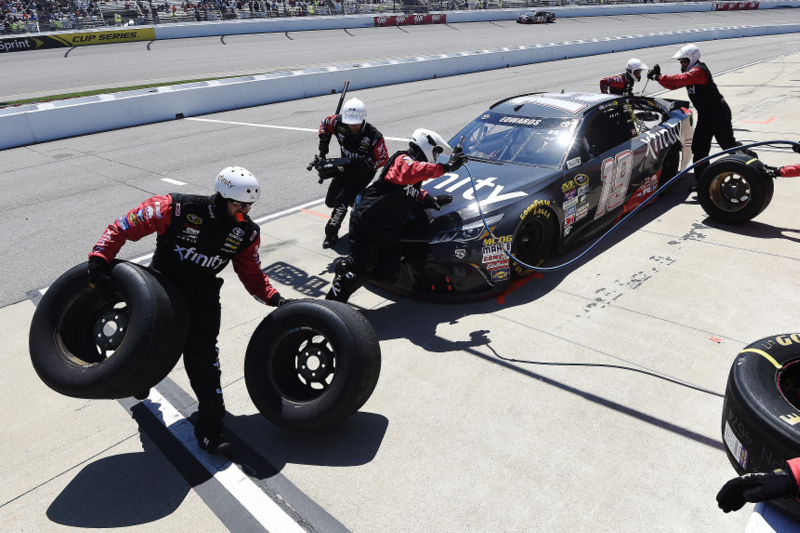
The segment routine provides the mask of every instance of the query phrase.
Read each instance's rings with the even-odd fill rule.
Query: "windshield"
[[[553,168],[560,168],[566,153],[573,142],[574,132],[579,120],[574,118],[543,118],[510,116],[492,112],[487,112],[471,123],[455,136],[450,142],[453,147],[464,137],[463,149],[466,154],[474,159],[539,166]]]

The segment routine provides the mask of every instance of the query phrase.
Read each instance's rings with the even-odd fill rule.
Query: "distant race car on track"
[[[427,182],[423,186],[430,194],[451,194],[454,200],[439,212],[415,207],[401,235],[403,262],[400,278],[387,289],[428,299],[468,300],[487,297],[506,290],[512,278],[529,275],[533,272],[508,259],[502,250],[508,250],[522,262],[539,267],[550,252],[562,252],[601,234],[651,195],[691,161],[692,116],[688,102],[648,97],[616,97],[612,95],[579,93],[529,94],[502,100],[477,117],[449,141],[455,147],[461,140],[486,220],[498,239],[491,238],[480,219],[467,167]]]
[[[556,14],[552,12],[538,11],[530,11],[525,13],[519,14],[516,20],[517,23],[526,24],[555,23],[556,19]]]

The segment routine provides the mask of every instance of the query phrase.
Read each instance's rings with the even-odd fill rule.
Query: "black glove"
[[[271,297],[269,301],[269,305],[275,307],[281,307],[289,303],[296,301],[295,299],[284,298],[277,292],[273,297]]]
[[[453,201],[453,197],[448,194],[436,195],[436,196],[429,194],[425,196],[423,203],[423,207],[427,209],[435,209],[436,211],[440,211],[442,206],[449,204]]]
[[[657,81],[661,73],[660,67],[657,63],[653,68],[648,71],[647,75],[648,79],[655,81]]]
[[[325,139],[322,137],[320,137],[319,144],[319,156],[323,159],[328,155],[329,149],[330,138]]]
[[[764,174],[768,177],[772,178],[776,178],[781,177],[780,168],[766,165],[763,165],[764,170]]]
[[[776,470],[768,473],[761,473],[747,474],[729,481],[724,485],[717,495],[718,506],[726,513],[738,510],[747,502],[756,503],[776,499],[784,499],[798,496],[798,488],[793,476],[785,470]]]
[[[445,172],[452,172],[457,170],[467,161],[467,157],[459,146],[453,152],[448,163],[443,165]]]
[[[97,257],[91,257],[88,262],[87,273],[88,271],[88,285],[91,290],[104,290],[111,293],[116,292],[116,289],[111,279],[108,274],[109,266],[104,259]]]

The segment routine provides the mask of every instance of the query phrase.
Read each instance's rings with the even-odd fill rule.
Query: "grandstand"
[[[0,0],[0,34],[18,34],[103,27],[167,24],[185,22],[222,21],[258,18],[331,15],[374,14],[400,12],[408,14],[471,9],[494,9],[501,8],[522,9],[573,4],[609,4],[656,1],[660,0],[304,0],[197,0],[119,0],[111,1],[89,0]]]

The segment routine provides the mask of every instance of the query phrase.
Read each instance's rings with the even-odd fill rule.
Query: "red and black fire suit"
[[[350,217],[349,236],[349,255],[345,260],[338,259],[335,265],[335,278],[326,299],[346,302],[352,294],[371,277],[389,283],[396,281],[400,266],[400,249],[399,238],[400,232],[415,203],[424,204],[427,191],[421,189],[422,182],[442,176],[446,172],[443,164],[416,161],[407,151],[399,151],[392,156],[377,180],[364,190]]]
[[[260,228],[246,214],[240,223],[228,215],[226,200],[217,195],[205,196],[172,193],[164,196],[154,196],[109,225],[88,257],[98,257],[110,264],[127,240],[136,241],[150,234],[157,233],[156,247],[151,266],[175,282],[185,297],[190,316],[190,328],[188,340],[183,352],[185,368],[198,401],[199,418],[194,431],[199,440],[208,433],[221,431],[225,408],[221,389],[217,342],[221,319],[220,289],[224,281],[215,275],[232,262],[236,273],[248,292],[261,302],[276,305],[280,296],[261,269],[259,256]]]
[[[623,95],[627,96],[632,95],[634,85],[636,80],[626,72],[620,75],[604,77],[600,81],[600,92],[607,94],[618,95]]]
[[[359,193],[367,186],[374,176],[376,170],[384,165],[388,159],[388,154],[383,135],[373,126],[365,121],[357,134],[353,134],[347,124],[342,123],[341,114],[329,116],[322,120],[319,129],[319,148],[320,154],[324,155],[328,153],[331,136],[335,135],[340,145],[342,157],[357,157],[369,160],[371,164],[367,170],[332,179],[325,200],[326,206],[334,209],[325,229],[327,237],[336,237],[348,208],[352,206]]]
[[[715,137],[721,149],[729,149],[738,146],[732,127],[732,111],[719,91],[707,66],[703,63],[698,61],[693,67],[686,72],[675,75],[660,75],[656,80],[664,87],[671,90],[686,86],[689,98],[698,112],[697,124],[695,127],[692,142],[693,161],[696,162],[710,155],[711,137]],[[694,173],[698,180],[704,169],[708,166],[707,162],[695,168]]]

